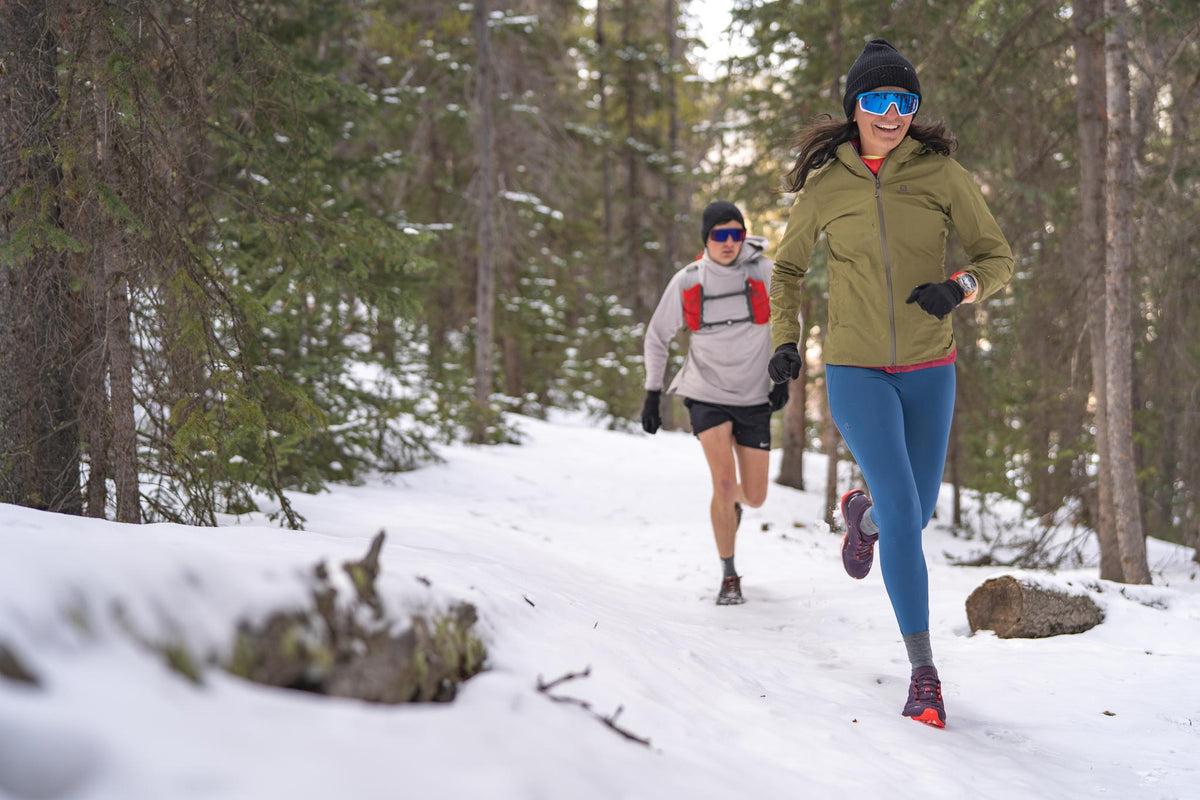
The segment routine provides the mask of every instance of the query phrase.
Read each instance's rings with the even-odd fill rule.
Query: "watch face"
[[[962,273],[956,279],[959,284],[967,295],[972,294],[977,288],[977,281],[970,273]]]

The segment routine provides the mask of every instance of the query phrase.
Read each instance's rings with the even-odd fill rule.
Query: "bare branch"
[[[544,694],[552,701],[577,705],[597,718],[609,728],[627,739],[649,747],[651,742],[649,738],[639,736],[617,724],[616,720],[623,710],[623,706],[619,706],[611,715],[604,716],[593,710],[589,702],[576,698],[550,694],[549,690],[559,685],[576,679],[590,676],[590,665],[581,672],[569,672],[548,683],[544,682],[541,676],[538,676],[536,685],[537,691]]]

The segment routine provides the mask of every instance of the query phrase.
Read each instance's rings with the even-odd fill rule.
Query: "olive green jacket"
[[[851,143],[841,144],[834,159],[812,175],[796,197],[786,231],[777,250],[770,289],[772,348],[798,340],[801,285],[820,235],[825,234],[829,252],[829,328],[824,347],[824,363],[872,367],[909,366],[946,358],[955,351],[951,314],[940,320],[905,300],[918,284],[945,281],[946,242],[952,225],[971,260],[965,268],[978,280],[977,301],[1001,289],[1013,274],[1012,252],[970,174],[954,160],[931,151],[907,136],[882,164],[877,177],[870,172]]]

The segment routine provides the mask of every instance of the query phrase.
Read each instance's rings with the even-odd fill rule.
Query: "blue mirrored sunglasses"
[[[744,240],[747,232],[743,229],[725,228],[727,229],[715,229],[710,232],[710,239],[716,242],[725,242],[731,240],[739,242]]]
[[[912,93],[900,91],[873,91],[858,95],[858,105],[863,111],[877,115],[882,115],[886,114],[890,106],[895,105],[898,114],[902,116],[909,116],[915,114],[919,106],[919,96]]]

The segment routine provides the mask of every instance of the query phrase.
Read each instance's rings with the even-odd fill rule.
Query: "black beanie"
[[[858,95],[883,86],[897,86],[920,96],[921,92],[916,71],[912,64],[884,39],[874,39],[867,44],[847,73],[843,107],[848,120],[852,115]]]
[[[705,209],[702,216],[702,243],[706,244],[712,228],[723,223],[735,221],[745,227],[744,218],[737,206],[730,202],[722,200],[717,200],[709,204]]]

